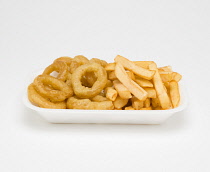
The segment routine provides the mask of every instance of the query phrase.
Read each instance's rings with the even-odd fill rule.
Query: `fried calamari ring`
[[[107,83],[105,87],[112,87],[113,86],[113,82],[111,80],[107,80]]]
[[[33,83],[36,90],[40,95],[49,99],[54,102],[63,101],[67,98],[73,95],[73,91],[71,87],[70,87],[64,82],[60,80],[49,75],[40,75],[36,77]],[[49,85],[54,89],[50,90],[48,87],[46,90],[45,85],[49,86]]]
[[[97,78],[94,72],[89,72],[88,73],[87,72],[85,76],[86,80],[87,84],[88,82],[88,87],[92,87],[92,86],[95,82],[97,79]],[[112,87],[113,85],[112,81],[111,80],[107,80],[107,84],[106,84],[105,88],[108,87]]]
[[[96,63],[88,63],[86,64],[81,66],[76,69],[72,75],[72,84],[74,92],[79,98],[90,98],[95,96],[99,94],[103,89],[106,85],[107,81],[107,74],[105,68],[104,68],[100,65]],[[81,81],[82,77],[87,73],[85,72],[94,72],[97,78],[96,82],[95,82],[91,88],[86,87],[82,86]]]
[[[56,78],[60,80],[65,81],[67,79],[68,73],[68,67],[66,63],[62,61],[56,61],[53,63],[44,70],[43,74],[48,75],[49,75],[54,71],[58,72],[58,76]]]
[[[72,87],[72,74],[68,73],[67,80],[66,79],[66,84],[70,87]]]
[[[64,62],[69,66],[71,63],[73,59],[72,58],[67,56],[62,56],[64,57],[60,57],[54,60],[54,62],[59,61],[63,61]]]
[[[92,58],[89,62],[93,63],[94,62],[99,64],[103,67],[105,67],[108,63],[106,61],[98,59],[99,58]]]
[[[90,86],[90,87],[94,84],[97,79],[97,78],[94,72],[87,72],[85,76],[85,77],[87,81]],[[101,65],[103,67],[104,67],[108,64],[107,63],[106,61],[95,58],[93,58],[88,62],[91,63],[97,63]]]
[[[34,86],[34,84],[30,84],[28,87],[28,97],[29,101],[35,105],[36,105],[42,108],[57,109],[66,109],[66,103],[64,101],[60,102],[56,102],[56,103],[51,102],[47,99],[46,99],[40,95],[38,93],[35,89]]]
[[[114,109],[114,107],[112,101],[95,102],[93,102],[89,99],[78,99],[74,97],[70,97],[67,101],[67,108],[72,109],[76,109],[93,110],[110,110]]]
[[[70,67],[72,60],[72,58],[67,56],[62,56],[64,57],[60,57],[55,60],[54,61],[54,62],[58,61],[62,61],[66,63],[68,67],[68,71],[70,72]]]
[[[85,64],[89,62],[89,61],[86,57],[82,55],[77,55],[79,56],[75,56],[72,60],[70,67],[70,73],[73,73],[76,69],[77,68],[80,66]]]
[[[109,100],[105,97],[101,95],[98,95],[96,96],[92,98],[91,97],[91,101],[96,102],[100,102],[107,101]]]

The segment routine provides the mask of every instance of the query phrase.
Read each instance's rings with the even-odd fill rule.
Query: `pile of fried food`
[[[31,103],[41,108],[60,109],[66,109],[105,110],[163,110],[175,108],[179,106],[180,98],[179,87],[178,83],[182,77],[179,73],[173,72],[170,66],[167,66],[158,68],[155,62],[151,61],[131,61],[126,58],[119,55],[115,56],[114,63],[107,63],[106,61],[95,58],[88,60],[85,56],[79,55],[73,58],[67,57],[62,57],[58,58],[49,66],[45,69],[43,73],[35,78],[33,82],[28,87],[28,97]]]

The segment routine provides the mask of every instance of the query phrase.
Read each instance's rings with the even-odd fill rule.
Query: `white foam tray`
[[[48,109],[37,107],[30,103],[27,96],[27,89],[25,92],[23,99],[25,106],[35,111],[42,117],[47,121],[51,123],[96,123],[119,124],[159,124],[163,123],[167,119],[174,114],[182,111],[186,108],[187,104],[187,97],[186,92],[183,87],[182,80],[180,83],[180,89],[181,99],[179,107],[173,109],[167,110],[85,110],[63,109]],[[29,80],[28,84],[30,84],[37,75],[37,73]],[[43,72],[39,72],[38,74],[42,73]]]

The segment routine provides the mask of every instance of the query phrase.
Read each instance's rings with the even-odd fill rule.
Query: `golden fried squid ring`
[[[103,67],[107,66],[108,63],[106,61],[98,59],[99,58],[93,58],[88,62],[92,62],[90,63],[94,62],[99,64]]]
[[[94,102],[100,102],[107,101],[109,100],[105,97],[100,95],[98,95],[90,99]]]
[[[36,90],[40,95],[49,99],[54,102],[60,101],[64,101],[67,98],[73,95],[73,91],[71,87],[69,87],[66,83],[51,76],[47,75],[40,75],[36,77],[34,81],[34,85]],[[46,90],[45,85],[49,85],[54,89],[50,90],[49,88],[47,89]]]
[[[54,60],[54,62],[58,61],[62,61],[66,63],[68,65],[70,65],[72,61],[72,58],[67,56],[62,56],[64,57],[60,57]]]
[[[88,63],[86,64],[81,66],[76,69],[72,75],[72,84],[74,92],[79,98],[90,98],[95,96],[99,94],[103,89],[106,85],[107,81],[107,74],[105,68],[104,68],[100,65],[96,63]],[[87,73],[85,72],[94,72],[97,78],[96,82],[95,82],[91,88],[86,87],[82,86],[81,81],[82,77]]]
[[[35,84],[30,84],[28,87],[28,98],[30,102],[42,108],[57,109],[66,109],[66,103],[64,101],[60,102],[54,102],[56,103],[51,102],[47,99],[38,94],[39,93],[35,90],[34,85]]]
[[[58,76],[56,78],[60,80],[65,81],[67,79],[68,73],[68,67],[66,63],[62,61],[56,61],[53,63],[44,70],[43,74],[48,75],[49,75],[54,71],[58,72]]]
[[[67,108],[72,109],[76,109],[93,110],[113,110],[114,108],[112,101],[107,101],[97,102],[93,102],[89,99],[78,99],[74,97],[70,97],[67,101]]]
[[[67,80],[66,79],[66,84],[70,87],[72,87],[72,74],[68,73]]]
[[[97,79],[96,74],[95,76],[94,72],[87,72],[85,76],[86,79],[88,84],[90,87],[94,84]],[[93,58],[88,62],[91,63],[97,63],[101,65],[103,67],[104,67],[108,64],[107,63],[106,61],[95,58]]]
[[[86,57],[82,55],[77,55],[79,56],[75,56],[72,60],[70,67],[70,73],[73,73],[76,69],[77,68],[80,66],[85,64],[89,62],[89,61]]]
[[[68,71],[70,72],[70,66],[73,59],[72,58],[67,56],[62,56],[64,57],[60,57],[55,60],[54,61],[54,62],[58,61],[62,61],[66,63],[68,67]]]

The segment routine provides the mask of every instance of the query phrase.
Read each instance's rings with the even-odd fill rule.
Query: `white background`
[[[98,1],[69,1],[65,0],[55,1],[46,1],[0,0],[0,68],[1,76],[0,93],[1,97],[0,102],[0,172],[60,172],[71,171],[78,172],[82,171],[99,172],[149,171],[184,172],[210,172],[210,110],[209,106],[210,88],[209,70],[210,62],[210,1],[201,0],[165,1],[158,0],[148,1],[144,0]],[[132,60],[154,60],[160,65],[172,65],[174,70],[181,73],[189,96],[189,106],[184,112],[175,115],[162,125],[111,125],[49,124],[32,111],[25,108],[22,102],[23,92],[26,86],[27,77],[33,72],[50,64],[55,58],[66,55],[73,57],[78,54],[82,54],[89,58],[97,57],[111,61],[118,53]]]

